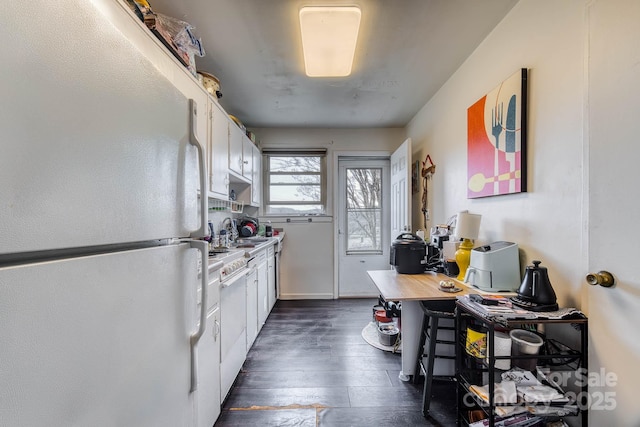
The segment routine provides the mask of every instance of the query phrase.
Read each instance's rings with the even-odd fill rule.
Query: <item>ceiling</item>
[[[519,0],[354,0],[350,1],[326,0],[150,0],[151,7],[156,12],[186,21],[194,27],[195,35],[201,39],[206,53],[204,57],[196,57],[197,68],[219,77],[223,96],[219,101],[227,112],[239,118],[247,127],[310,128],[347,128],[404,127],[437,91]],[[352,74],[348,77],[332,78],[310,78],[305,75],[299,34],[298,11],[304,5],[358,5],[362,11],[362,20]]]

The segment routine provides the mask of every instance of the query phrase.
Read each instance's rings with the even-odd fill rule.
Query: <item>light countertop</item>
[[[389,301],[416,300],[441,300],[454,299],[459,296],[477,293],[481,293],[476,289],[472,288],[454,278],[438,273],[428,272],[420,274],[400,274],[391,269],[385,270],[366,271],[384,298]],[[439,289],[439,284],[441,280],[448,281],[453,281],[461,291],[454,293],[445,292]]]
[[[279,234],[269,238],[261,236],[258,236],[244,239],[249,242],[247,245],[240,245],[236,247],[231,247],[228,252],[222,253],[209,257],[208,267],[210,273],[219,269],[228,261],[242,256],[247,257],[251,257],[272,245],[280,243],[284,240],[285,234],[284,232],[280,232]],[[254,245],[251,240],[257,240]]]

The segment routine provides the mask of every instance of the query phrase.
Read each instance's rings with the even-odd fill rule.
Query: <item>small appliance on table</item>
[[[512,304],[531,311],[542,312],[558,310],[558,305],[556,301],[556,295],[550,282],[548,276],[547,268],[539,266],[542,261],[534,260],[532,265],[526,267],[525,276],[517,292],[517,296],[511,298]]]
[[[518,246],[514,242],[497,241],[490,244],[474,248],[471,252],[470,263],[463,281],[481,290],[492,292],[512,292],[520,285],[520,270]]]
[[[408,233],[403,233],[397,237],[392,244],[390,255],[390,264],[395,267],[397,272],[403,274],[420,274],[425,272],[426,242],[420,237],[414,234]]]

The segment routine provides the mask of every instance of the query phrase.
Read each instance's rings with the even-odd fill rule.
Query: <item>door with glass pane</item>
[[[389,159],[339,159],[339,228],[338,291],[339,297],[369,296],[374,298],[379,293],[367,275],[367,270],[389,269],[389,205]]]

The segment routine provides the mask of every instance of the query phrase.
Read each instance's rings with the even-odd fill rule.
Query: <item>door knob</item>
[[[591,273],[586,276],[586,280],[588,284],[593,285],[599,285],[605,287],[611,287],[615,284],[615,280],[613,276],[610,272],[604,271],[600,271],[597,273]]]

